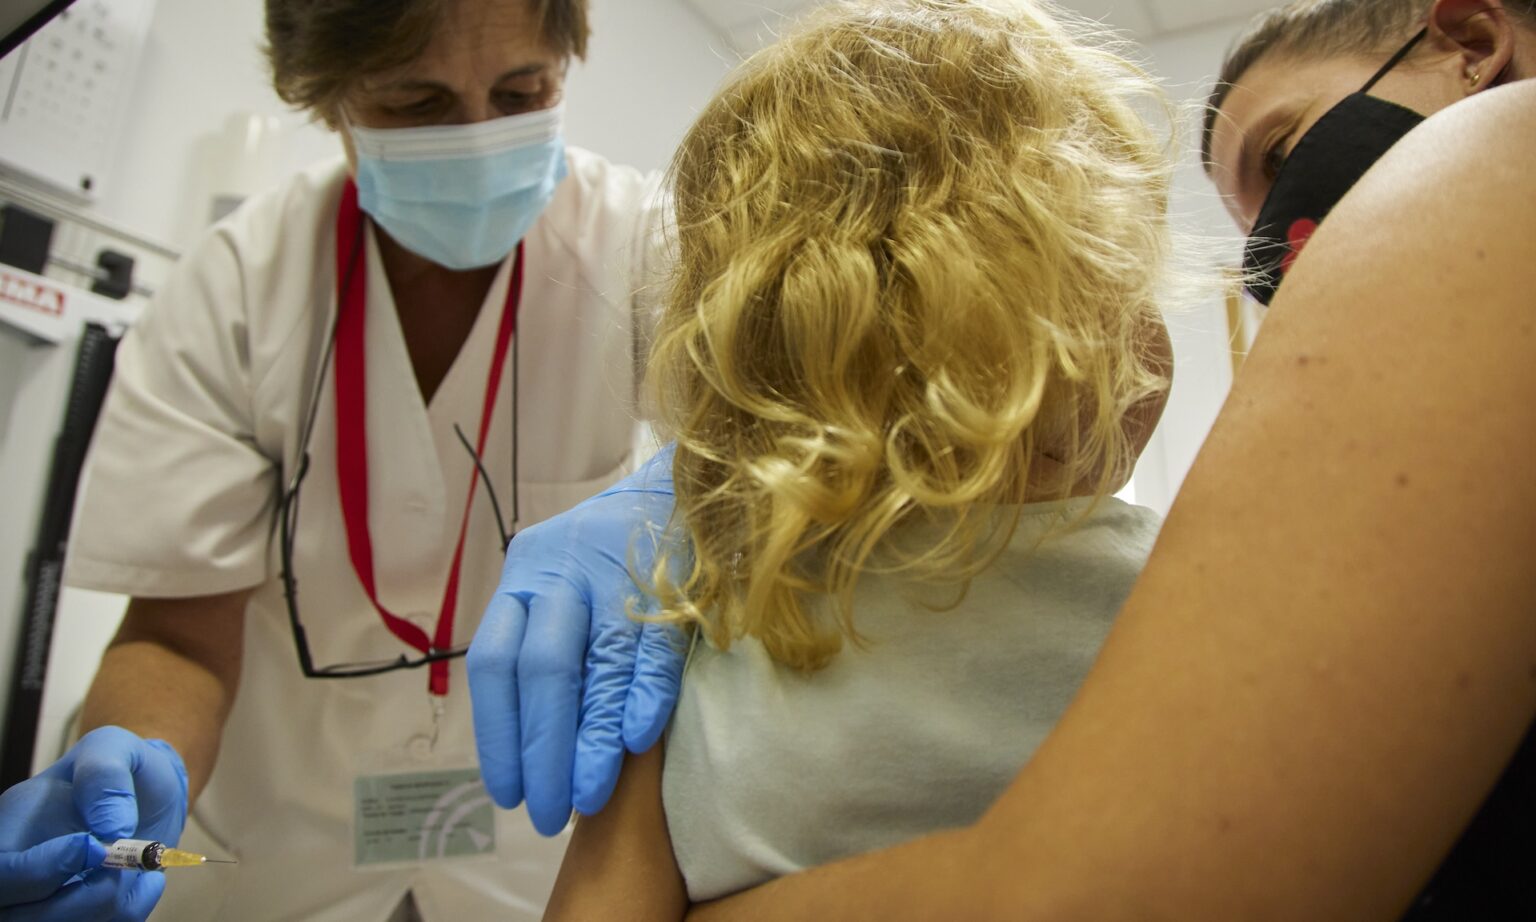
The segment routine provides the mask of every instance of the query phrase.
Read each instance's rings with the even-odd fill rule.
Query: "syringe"
[[[101,866],[107,868],[142,870],[163,870],[167,868],[200,866],[206,863],[221,863],[236,864],[234,860],[212,859],[202,855],[165,846],[162,842],[146,840],[120,839],[107,846],[107,854]]]

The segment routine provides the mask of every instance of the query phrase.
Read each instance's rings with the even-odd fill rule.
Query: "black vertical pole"
[[[102,325],[89,323],[84,326],[63,422],[57,437],[37,537],[27,561],[25,600],[15,654],[0,757],[0,790],[29,777],[41,713],[44,684],[75,497],[91,437],[111,378],[117,339]]]

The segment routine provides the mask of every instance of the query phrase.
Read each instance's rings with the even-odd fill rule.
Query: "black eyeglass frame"
[[[283,486],[279,509],[279,533],[283,594],[302,674],[310,679],[335,679],[362,678],[405,669],[416,669],[433,663],[464,657],[469,645],[442,650],[433,648],[415,658],[403,653],[393,660],[316,667],[298,609],[298,580],[294,573],[293,556],[299,511],[299,492],[310,466],[309,445],[318,414],[325,373],[331,362],[341,306],[338,296],[310,399],[293,476]],[[520,337],[514,330],[510,373],[513,403],[511,428],[512,520],[510,528],[506,525],[489,473],[461,427],[455,424],[455,433],[472,458],[490,499],[504,550],[516,532],[519,519],[518,498],[518,358]],[[364,222],[359,222],[359,229],[352,242],[346,274],[339,292],[349,292],[362,251]]]

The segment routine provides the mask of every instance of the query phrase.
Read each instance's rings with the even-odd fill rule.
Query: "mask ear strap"
[[[1428,33],[1428,25],[1417,33],[1382,66],[1359,91],[1366,94],[1389,72],[1407,56]]]

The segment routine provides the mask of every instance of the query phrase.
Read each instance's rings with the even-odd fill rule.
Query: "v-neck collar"
[[[388,335],[379,346],[388,350],[387,365],[380,368],[394,374],[399,367],[406,371],[415,410],[434,421],[455,411],[464,394],[477,389],[483,379],[491,356],[496,326],[500,318],[499,308],[505,301],[513,259],[511,255],[503,259],[479,307],[470,331],[429,402],[423,400],[401,326],[394,297],[384,268],[376,230],[371,222],[367,225],[367,284],[370,331],[388,327]],[[450,418],[446,422],[467,425],[471,420]]]
[[[504,260],[489,288],[470,331],[430,402],[422,399],[373,230],[370,224],[366,232],[367,318],[365,349],[369,383],[366,398],[370,439],[368,454],[370,475],[376,482],[369,503],[375,534],[380,598],[404,610],[436,608],[454,543],[447,528],[458,520],[461,484],[467,484],[472,462],[453,431],[455,423],[471,434],[476,429],[498,325],[510,278],[512,258]],[[511,405],[504,395],[497,408],[498,424]]]

